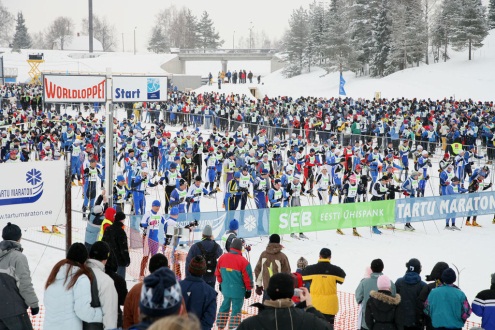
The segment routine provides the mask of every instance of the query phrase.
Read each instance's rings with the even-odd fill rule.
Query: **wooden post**
[[[72,244],[72,205],[71,192],[72,188],[71,183],[72,182],[71,177],[71,159],[72,157],[70,153],[67,156],[66,166],[65,181],[65,201],[66,223],[66,252],[68,252],[70,247]]]

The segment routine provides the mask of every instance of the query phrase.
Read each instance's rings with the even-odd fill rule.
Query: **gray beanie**
[[[230,250],[235,249],[239,251],[242,251],[242,245],[243,243],[241,239],[239,238],[235,238],[232,242],[230,246]]]

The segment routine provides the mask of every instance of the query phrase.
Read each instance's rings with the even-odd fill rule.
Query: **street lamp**
[[[137,25],[134,29],[134,55],[136,55],[136,33]]]

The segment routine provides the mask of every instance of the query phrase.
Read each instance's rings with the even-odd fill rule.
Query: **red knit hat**
[[[113,222],[115,217],[116,211],[114,208],[107,208],[105,212],[105,219],[107,219]]]

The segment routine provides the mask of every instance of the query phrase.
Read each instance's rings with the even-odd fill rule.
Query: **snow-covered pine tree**
[[[357,59],[360,63],[362,67],[362,73],[367,75],[367,70],[365,69],[370,62],[372,56],[373,42],[373,27],[376,20],[377,20],[378,14],[377,8],[378,2],[377,0],[357,0],[350,6],[351,14],[350,29],[353,46],[357,53]]]
[[[307,58],[306,50],[307,48],[307,41],[309,37],[308,15],[306,10],[302,7],[294,10],[293,11],[289,20],[289,29],[284,37],[283,46],[287,56],[288,65],[284,68],[283,72],[286,77],[292,77],[302,73],[304,64]]]
[[[489,0],[488,11],[487,17],[489,28],[490,29],[494,29],[495,27],[495,0]]]
[[[27,28],[25,24],[25,20],[23,16],[22,12],[19,12],[17,16],[17,23],[14,36],[12,43],[13,52],[14,51],[19,51],[22,49],[27,49],[31,47],[31,38],[29,34],[28,33]]]
[[[452,38],[452,44],[455,50],[460,50],[465,49],[467,46],[470,60],[472,59],[472,51],[477,48],[481,47],[483,44],[482,42],[488,34],[488,26],[485,14],[485,6],[484,8],[480,0],[462,0],[463,6],[463,10],[461,14],[459,23],[456,28]]]
[[[373,40],[374,46],[370,53],[371,54],[370,65],[370,75],[374,77],[381,77],[385,75],[387,67],[386,66],[389,61],[391,37],[391,27],[392,23],[390,17],[389,18],[390,12],[389,5],[387,0],[381,0],[378,17],[374,23],[372,28],[374,32],[373,35]]]
[[[168,39],[166,36],[163,32],[161,26],[157,25],[156,24],[153,28],[151,37],[148,43],[148,51],[150,51],[156,53],[163,53],[168,51],[169,50]]]
[[[449,59],[448,52],[448,47],[451,42],[452,37],[459,24],[461,14],[463,10],[461,0],[444,0],[439,10],[435,16],[431,33],[431,40],[435,53],[434,57],[436,62],[442,60],[445,62]]]
[[[223,44],[224,41],[220,39],[219,33],[215,31],[215,27],[213,26],[213,22],[206,11],[204,11],[198,24],[198,28],[199,38],[200,45],[204,52],[206,52],[206,49],[216,49]]]
[[[310,37],[307,42],[312,45],[308,45],[312,53],[313,64],[320,65],[322,64],[324,56],[324,48],[323,37],[328,27],[327,21],[324,17],[329,17],[328,12],[328,8],[325,14],[325,8],[323,3],[314,1],[309,7],[308,16],[309,21],[310,25],[309,33]]]

